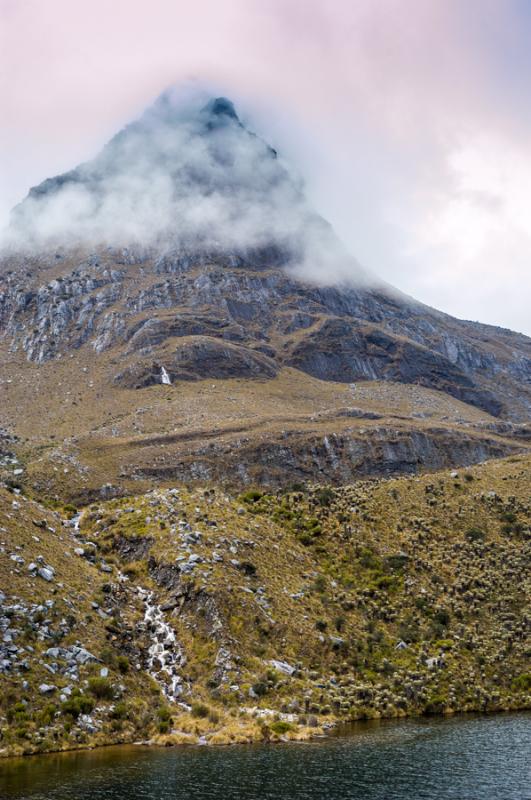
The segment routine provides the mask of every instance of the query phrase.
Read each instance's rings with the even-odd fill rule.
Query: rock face
[[[411,474],[421,470],[434,470],[452,466],[464,466],[510,455],[519,451],[507,442],[434,428],[418,431],[399,430],[383,426],[373,430],[363,430],[361,434],[350,431],[344,434],[331,434],[325,437],[300,433],[279,436],[269,435],[266,441],[256,442],[245,437],[218,444],[204,443],[201,448],[175,451],[169,460],[154,454],[149,465],[138,465],[131,470],[132,477],[161,481],[178,481],[192,482],[199,479],[232,486],[241,485],[283,486],[298,482],[312,481],[317,474],[320,479],[336,485],[349,484],[360,476],[383,477],[395,474]]]
[[[143,387],[157,381],[161,364],[174,379],[273,376],[281,366],[292,366],[320,379],[349,382],[359,380],[391,380],[435,388],[497,416],[526,420],[531,406],[531,341],[523,335],[474,323],[459,321],[383,288],[355,288],[319,287],[297,279],[275,264],[267,268],[247,260],[235,267],[233,255],[195,253],[183,262],[179,253],[149,251],[134,255],[111,249],[82,257],[70,253],[60,258],[4,258],[1,269],[0,334],[12,351],[23,351],[27,359],[40,364],[87,346],[95,355],[107,351],[117,352],[126,369],[114,373],[119,385]]]
[[[140,388],[157,383],[171,384],[177,380],[192,380],[204,378],[215,378],[220,379],[234,377],[250,378],[257,377],[273,377],[278,370],[275,361],[253,350],[208,337],[189,337],[174,349],[162,365],[156,362],[136,361],[134,365],[116,376],[115,383],[130,388]]]

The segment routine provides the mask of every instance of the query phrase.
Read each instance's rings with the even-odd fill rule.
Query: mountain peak
[[[209,101],[205,107],[204,111],[216,116],[225,116],[233,119],[239,122],[238,116],[235,110],[234,104],[226,97],[217,97]]]
[[[222,250],[228,253],[243,253],[250,249],[274,247],[283,251],[286,264],[296,252],[302,259],[311,236],[314,256],[324,235],[327,254],[333,249],[328,228],[308,206],[299,184],[278,160],[276,151],[240,122],[232,101],[223,96],[192,94],[171,87],[161,94],[140,117],[120,130],[96,157],[61,175],[49,178],[30,190],[28,197],[15,209],[12,218],[15,238],[39,247],[74,245],[80,243],[125,246],[132,244],[165,246],[169,243],[186,247]]]

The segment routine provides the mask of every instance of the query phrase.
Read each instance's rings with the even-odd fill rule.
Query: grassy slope
[[[416,454],[429,460],[430,442],[447,443],[446,463],[455,463],[461,458],[474,460],[474,443],[478,449],[477,459],[510,454],[530,447],[526,441],[495,430],[500,421],[441,392],[411,385],[371,381],[359,382],[353,390],[349,385],[317,380],[294,369],[285,369],[273,380],[182,381],[172,386],[157,385],[141,390],[118,389],[111,380],[119,365],[108,352],[97,356],[84,347],[72,358],[63,358],[38,366],[25,361],[20,354],[3,353],[3,402],[0,411],[0,425],[20,438],[16,450],[25,464],[28,484],[38,487],[40,496],[70,497],[78,502],[97,495],[101,487],[110,483],[124,492],[138,493],[151,487],[154,479],[166,487],[178,480],[236,484],[271,481],[281,486],[287,482],[287,472],[282,453],[285,446],[290,448],[294,469],[300,466],[307,476],[322,475],[321,481],[348,482],[367,473],[367,464],[351,455],[339,452],[337,471],[333,459],[323,448],[323,440],[338,437],[361,451],[367,448],[372,465],[382,464],[386,442],[405,441],[416,434],[426,437],[423,444],[410,447],[410,460]],[[349,413],[354,409],[361,414],[378,415],[376,419],[357,418]],[[261,462],[264,449],[271,446],[271,457]],[[471,445],[459,455],[460,446],[467,442]],[[310,456],[318,451],[318,464]]]
[[[336,719],[460,710],[521,708],[530,705],[526,627],[529,555],[531,459],[518,456],[461,471],[455,479],[448,471],[419,477],[360,483],[348,487],[267,494],[255,491],[234,499],[219,489],[157,489],[148,494],[96,504],[84,510],[79,534],[62,524],[58,514],[4,490],[0,491],[0,585],[10,606],[54,601],[49,628],[54,640],[40,639],[43,621],[16,611],[10,626],[20,629],[15,644],[25,647],[31,669],[0,676],[3,690],[0,749],[3,754],[151,737],[159,741],[193,741],[203,734],[211,743],[307,734]],[[187,658],[181,670],[186,708],[166,701],[145,669],[149,632],[142,623],[143,607],[136,586],[153,591]],[[68,679],[47,673],[41,652],[56,643],[65,646],[78,641],[100,660],[79,669],[78,696],[88,698],[95,733],[59,697]],[[39,554],[57,570],[53,583],[27,577],[27,564]],[[273,659],[289,662],[297,670],[291,678],[271,665]],[[80,544],[94,554],[94,564],[72,552]],[[42,696],[37,688],[43,681],[59,687],[51,696]],[[106,664],[109,674],[102,687],[92,680]],[[189,571],[178,570],[191,556],[199,557]],[[9,558],[12,553],[25,557],[20,566]]]

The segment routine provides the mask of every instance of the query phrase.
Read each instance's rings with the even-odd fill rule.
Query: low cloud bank
[[[164,93],[141,117],[118,133],[95,159],[37,185],[14,211],[4,241],[4,247],[28,250],[82,245],[140,246],[228,253],[234,255],[268,250],[300,277],[323,283],[366,282],[369,277],[338,240],[330,226],[307,205],[301,183],[292,176],[271,147],[242,125],[231,102],[224,98],[208,99],[203,93],[172,89]]]

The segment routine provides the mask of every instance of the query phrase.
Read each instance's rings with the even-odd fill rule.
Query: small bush
[[[515,522],[511,523],[507,523],[502,526],[501,530],[503,534],[508,535],[513,534],[520,537],[524,533],[525,529],[524,525],[516,520]]]
[[[439,694],[434,694],[429,699],[425,706],[424,713],[431,714],[435,714],[442,713],[447,703],[447,699],[443,695]]]
[[[171,709],[167,706],[160,706],[157,710],[157,715],[160,721],[164,721],[169,722],[172,718],[172,714]]]
[[[249,504],[253,504],[257,502],[264,496],[263,493],[257,490],[250,490],[241,496],[242,501]]]
[[[377,569],[381,568],[381,561],[377,555],[369,548],[362,548],[359,557],[360,561],[360,565],[364,568],[369,569]]]
[[[408,564],[409,558],[406,554],[400,553],[393,555],[389,556],[386,560],[388,567],[392,570],[401,570]]]
[[[398,587],[398,582],[395,576],[387,575],[383,575],[376,577],[373,581],[371,588],[373,592],[383,590],[385,591],[395,589]]]
[[[38,723],[43,726],[51,724],[54,718],[57,711],[57,707],[52,703],[48,703],[41,711],[38,716]]]
[[[285,721],[279,720],[280,721],[273,722],[270,726],[270,730],[276,734],[281,735],[285,734],[293,729],[293,725]]]
[[[127,719],[128,712],[126,703],[116,703],[111,713],[111,719]]]
[[[122,569],[123,573],[129,577],[135,577],[139,575],[143,570],[143,566],[142,562],[138,561],[133,561],[125,564]]]
[[[319,575],[315,580],[312,587],[314,591],[320,593],[324,593],[327,587],[327,583],[326,579],[323,575]]]
[[[296,482],[294,482],[287,487],[286,490],[289,493],[305,493],[306,491],[306,487],[304,483]]]
[[[449,612],[445,609],[437,609],[433,616],[434,621],[445,627],[449,624],[450,620],[450,616]]]
[[[89,690],[93,695],[99,699],[106,699],[110,700],[114,698],[114,688],[112,684],[108,679],[100,677],[89,678]]]
[[[531,690],[531,673],[522,673],[521,675],[515,678],[512,682],[512,686],[513,690],[521,692],[527,692]]]
[[[89,714],[93,709],[95,704],[92,699],[83,695],[76,695],[62,703],[60,710],[63,715],[68,715],[76,719],[82,714]]]
[[[425,613],[429,611],[429,603],[427,599],[423,597],[416,597],[414,603],[416,608],[420,611],[425,612]]]
[[[321,506],[325,507],[329,507],[335,498],[336,496],[335,492],[329,487],[324,487],[316,492],[315,496],[317,501]]]
[[[484,531],[476,527],[472,527],[467,530],[465,534],[465,537],[468,541],[473,543],[478,542],[484,542],[486,537]]]
[[[210,713],[210,708],[206,705],[202,703],[193,703],[191,711],[193,717],[200,718],[207,718]]]
[[[102,649],[100,654],[100,658],[103,663],[109,666],[113,665],[115,659],[115,655],[113,651],[110,647],[106,647]]]
[[[122,655],[117,657],[117,666],[120,673],[124,674],[129,671],[130,664],[129,659],[125,656]]]

